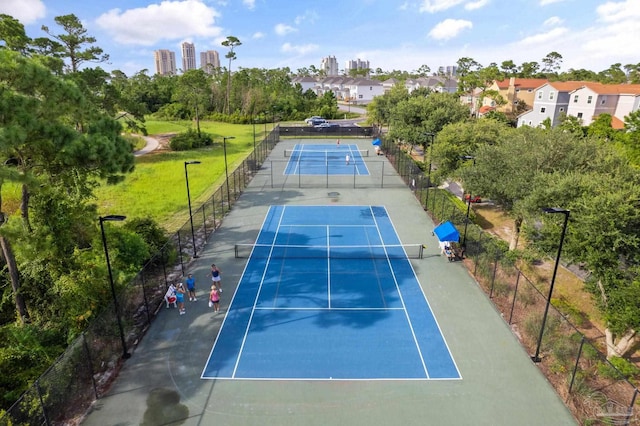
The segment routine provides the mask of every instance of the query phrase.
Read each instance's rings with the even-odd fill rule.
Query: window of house
[[[560,107],[559,110],[560,112],[564,112],[564,107]]]
[[[528,89],[527,92],[530,93],[533,91],[532,89]]]
[[[572,102],[577,103],[578,101],[579,96],[578,95],[574,95],[574,101]]]
[[[532,122],[533,121],[529,120],[528,125],[531,126],[532,126]]]
[[[551,91],[550,93],[549,91],[549,100],[553,100],[555,96],[555,92]]]
[[[541,91],[540,90],[537,94],[537,99],[539,100],[543,99],[543,92]]]
[[[546,109],[545,107],[541,107],[540,109],[540,113],[545,113]]]
[[[591,104],[592,102],[593,96],[588,96],[587,100],[587,104]]]
[[[603,96],[600,103],[602,104],[600,105],[604,105],[606,102],[606,96]]]
[[[582,112],[578,112],[580,113],[577,113],[577,118],[581,118],[583,117],[583,113]]]

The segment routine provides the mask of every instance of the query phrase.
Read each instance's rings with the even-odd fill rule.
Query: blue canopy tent
[[[437,226],[434,230],[434,234],[438,237],[441,247],[444,247],[445,243],[458,242],[460,237],[459,231],[456,228],[449,220]]]

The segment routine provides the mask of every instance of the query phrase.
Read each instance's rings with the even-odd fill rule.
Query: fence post
[[[476,257],[474,266],[474,270],[473,274],[474,278],[476,276],[477,268],[479,262],[481,246],[480,244],[482,239],[483,233],[480,233],[480,234],[476,247]]]
[[[207,233],[206,220],[206,214],[205,209],[206,211],[205,204],[202,205],[203,219],[204,235],[205,241],[206,241],[208,237]]]
[[[39,380],[38,378],[35,382],[35,385],[38,396],[39,401],[45,423],[48,426],[52,425],[51,424],[47,414],[47,411],[45,407],[44,402],[42,398],[42,391],[40,387]]]
[[[631,403],[630,404],[627,410],[627,414],[625,424],[625,426],[628,426],[631,419],[631,417],[633,413],[633,407],[638,394],[638,390],[639,389],[635,388]]]
[[[86,340],[86,333],[83,331],[81,334],[84,349],[87,359],[91,375],[92,386],[94,391],[95,398],[97,399],[99,398],[96,381],[95,382],[93,364],[87,341]]]
[[[570,401],[569,400],[569,396],[571,395],[572,389],[574,383],[578,368],[580,359],[585,341],[585,337],[586,336],[582,335],[581,341],[575,364],[573,370],[571,378],[570,385],[568,390],[568,394],[566,402]]]
[[[182,248],[180,236],[180,232],[179,229],[177,233],[178,241],[179,255],[181,268],[182,274],[184,277],[185,269],[184,271],[184,266],[182,252]]]
[[[489,298],[492,299],[495,282],[496,272],[497,274],[497,269],[499,262],[499,255],[496,255],[496,257],[494,261],[494,267],[491,285],[490,291]]]
[[[144,268],[143,268],[140,273],[143,298],[147,318],[147,322],[149,326],[151,323],[151,317],[148,300],[146,292],[145,283],[144,272]]]
[[[511,325],[512,323],[512,319],[518,291],[519,282],[521,274],[521,272],[518,268],[518,274],[516,280],[514,292],[514,294],[511,306],[509,319],[508,324]]]

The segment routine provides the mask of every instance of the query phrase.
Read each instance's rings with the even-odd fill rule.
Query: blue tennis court
[[[284,173],[286,175],[369,175],[368,169],[364,161],[363,157],[370,153],[366,150],[359,150],[358,146],[354,144],[296,144],[292,150],[285,150],[285,156],[289,157]]]
[[[385,208],[380,206],[271,206],[255,243],[247,247],[237,246],[236,250],[250,249],[247,264],[202,374],[205,379],[298,379],[302,380],[449,379],[461,379],[460,374],[414,272],[410,259],[421,257],[421,244],[402,245]]]

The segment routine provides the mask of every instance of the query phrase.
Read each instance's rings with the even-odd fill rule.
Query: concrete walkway
[[[140,156],[148,153],[153,151],[159,147],[159,141],[156,139],[152,137],[146,136],[139,136],[141,137],[146,141],[146,145],[141,149],[137,151],[133,152],[134,156]]]
[[[408,188],[395,185],[383,188],[355,189],[344,186],[323,188],[324,177],[317,189],[272,188],[255,178],[190,268],[197,280],[200,298],[197,302],[186,302],[188,312],[181,317],[175,309],[163,309],[124,367],[109,394],[97,402],[83,424],[88,426],[181,424],[186,425],[454,425],[576,425],[575,421],[553,389],[530,359],[492,304],[460,262],[450,263],[439,252],[437,241],[431,234],[434,225]],[[426,243],[425,258],[411,262],[462,376],[462,380],[317,381],[225,380],[201,380],[200,376],[247,259],[234,259],[234,243],[254,241],[270,205],[292,205],[384,205],[403,243]],[[206,292],[209,286],[209,266],[215,262],[223,272],[222,314],[214,315],[207,305]],[[272,158],[283,159],[283,150],[303,141],[289,140],[278,143]],[[371,148],[369,140],[356,142],[364,149]]]

